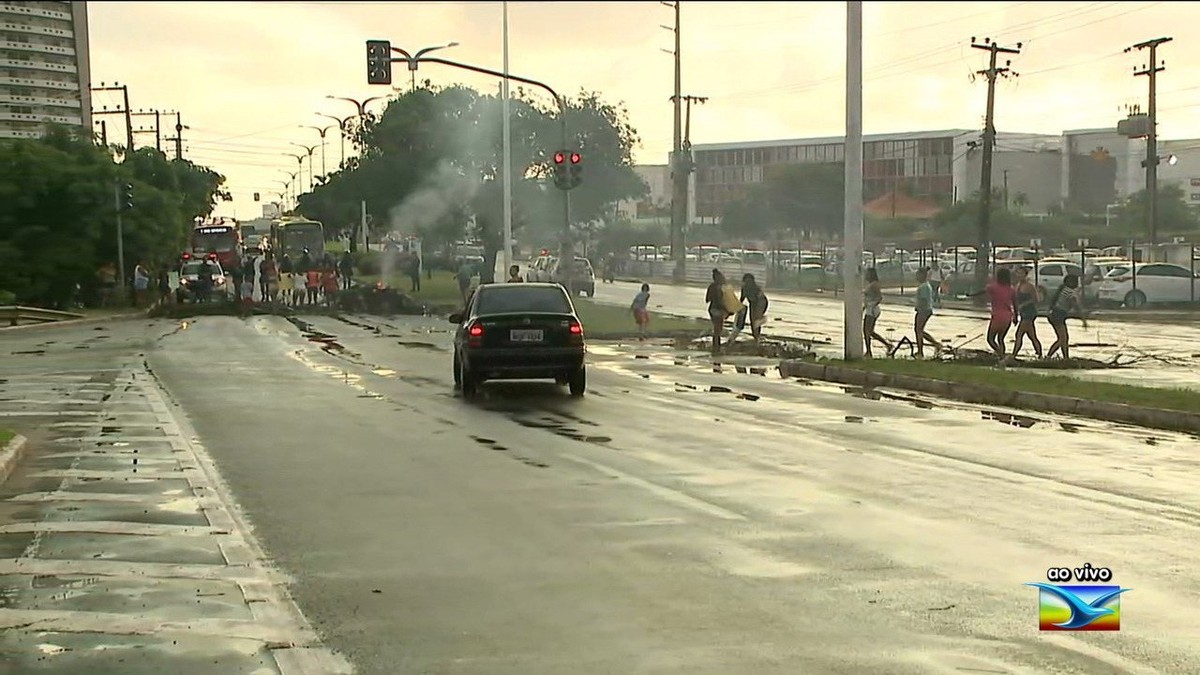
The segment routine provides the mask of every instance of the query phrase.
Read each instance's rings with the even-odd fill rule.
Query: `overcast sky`
[[[317,112],[346,116],[355,106],[326,99],[327,94],[361,99],[391,92],[390,88],[365,84],[365,39],[388,39],[409,51],[457,40],[461,45],[439,53],[446,58],[499,70],[502,64],[501,3],[497,2],[106,2],[89,4],[93,82],[128,84],[132,108],[181,110],[188,158],[226,174],[236,202],[220,206],[218,214],[248,218],[261,213],[251,194],[276,192],[297,163],[283,152],[305,152],[288,143],[319,144],[318,132],[300,126],[329,124]],[[986,66],[986,52],[970,48],[971,37],[997,39],[1007,46],[1024,43],[1012,66],[1021,76],[998,86],[997,126],[1000,131],[1057,133],[1065,129],[1113,127],[1129,104],[1145,104],[1148,78],[1131,74],[1147,57],[1122,51],[1132,44],[1165,35],[1175,40],[1159,49],[1168,69],[1159,75],[1160,134],[1165,138],[1200,138],[1200,2],[865,2],[864,7],[865,58],[864,124],[867,133],[982,127],[986,85],[970,73]],[[710,98],[692,111],[693,144],[844,134],[845,2],[683,2],[683,93]],[[663,163],[671,146],[673,78],[670,31],[672,10],[656,1],[621,3],[563,2],[509,2],[510,70],[572,94],[583,88],[626,103],[643,140],[635,155],[638,163]],[[440,84],[460,82],[494,92],[494,79],[429,64],[418,75]],[[337,167],[339,148],[335,129],[327,135],[327,167]],[[120,107],[115,95],[97,94],[96,106]],[[408,86],[407,72],[396,69],[396,86]],[[154,134],[140,134],[138,143],[153,143]]]

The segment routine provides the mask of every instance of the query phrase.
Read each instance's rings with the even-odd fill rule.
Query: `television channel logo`
[[[1025,584],[1039,589],[1039,630],[1044,631],[1120,631],[1120,596],[1131,589],[1111,584],[1112,571],[1105,567],[1094,567],[1089,563],[1085,563],[1081,568],[1050,567],[1047,572],[1047,580],[1054,583],[1032,582]]]

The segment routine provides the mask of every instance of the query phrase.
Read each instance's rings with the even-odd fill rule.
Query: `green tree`
[[[399,96],[380,114],[366,119],[356,135],[362,155],[309,194],[300,196],[300,210],[321,220],[351,223],[360,199],[366,200],[380,227],[450,241],[466,236],[468,222],[473,221],[490,263],[502,245],[503,197],[502,109],[499,99],[460,85],[441,89],[424,89]],[[632,169],[631,150],[638,140],[623,108],[603,102],[597,94],[584,93],[567,105],[568,143],[583,154],[584,184],[571,193],[573,223],[584,223],[601,219],[616,201],[644,195],[649,190]],[[558,223],[557,232],[563,234],[562,192],[547,186],[555,150],[563,149],[558,113],[543,106],[519,88],[510,102],[514,232],[527,223]],[[493,268],[485,264],[485,276]]]
[[[1187,203],[1185,190],[1177,184],[1159,186],[1156,213],[1158,233],[1187,232],[1195,231],[1199,225],[1196,211]],[[1142,190],[1130,196],[1119,208],[1114,210],[1116,224],[1131,236],[1148,238],[1147,207],[1146,191]]]
[[[770,238],[777,234],[819,234],[829,236],[842,231],[844,218],[844,165],[837,163],[810,163],[772,166],[768,168],[764,182],[751,187],[744,197],[731,203],[722,222],[724,233],[730,236],[748,238],[755,237]]]
[[[91,287],[100,264],[117,259],[116,214],[118,195],[126,183],[134,185],[134,209],[123,212],[124,249],[128,275],[138,260],[153,264],[177,256],[192,215],[211,213],[213,199],[224,179],[211,170],[165,162],[155,151],[133,153],[121,164],[116,164],[109,148],[98,147],[87,140],[75,138],[67,129],[55,127],[43,139],[13,140],[0,144],[0,288],[13,293],[19,302],[64,307],[77,301],[76,286]],[[194,193],[181,179],[193,179]]]

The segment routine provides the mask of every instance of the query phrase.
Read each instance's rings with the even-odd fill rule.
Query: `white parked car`
[[[556,260],[556,256],[542,255],[535,259],[530,266],[526,275],[526,280],[530,282],[550,282],[551,278],[550,271],[551,267]]]
[[[1101,302],[1116,303],[1132,308],[1140,308],[1148,304],[1192,302],[1195,293],[1200,293],[1200,274],[1195,275],[1186,267],[1168,263],[1137,263],[1121,265],[1112,268],[1101,283],[1098,296]]]

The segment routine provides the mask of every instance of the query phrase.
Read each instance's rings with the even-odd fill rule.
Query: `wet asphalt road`
[[[1085,372],[1055,370],[1054,374],[1068,374],[1078,377],[1144,386],[1200,388],[1200,327],[1194,321],[1160,322],[1129,322],[1094,319],[1084,329],[1076,320],[1070,323],[1073,356],[1109,362],[1116,357],[1126,368]],[[766,333],[814,340],[818,354],[841,357],[843,340],[843,310],[840,298],[771,294]],[[986,350],[987,311],[944,309],[937,312],[929,325],[929,332],[950,346]],[[652,284],[651,306],[662,312],[703,318],[706,314],[703,287]],[[910,304],[885,303],[879,323],[879,332],[890,340],[912,335],[913,310]],[[618,282],[597,284],[595,299],[600,302],[628,306],[639,287],[638,283]],[[1044,348],[1048,349],[1054,340],[1054,331],[1043,318],[1035,324]],[[1021,354],[1032,358],[1032,348],[1027,342]],[[1014,333],[1010,331],[1007,345],[1012,349]],[[883,354],[882,347],[875,345],[876,354]]]
[[[478,404],[462,402],[450,388],[447,324],[428,319],[308,319],[204,317],[187,324],[128,322],[151,339],[107,347],[137,383],[146,371],[163,384],[183,434],[213,460],[274,563],[294,581],[290,591],[316,631],[362,673],[1109,673],[1200,673],[1200,585],[1188,562],[1199,552],[1200,498],[1194,489],[1197,439],[1094,422],[1022,415],[895,394],[868,396],[845,388],[779,378],[768,363],[741,359],[723,363],[658,345],[592,345],[589,396],[575,401],[553,384],[490,383]],[[1036,592],[1023,583],[1044,580],[1046,567],[1108,566],[1127,593],[1121,633],[1039,633]],[[5,360],[4,370],[64,368],[87,331],[61,328],[45,354]],[[5,657],[24,659],[16,672],[69,672],[34,647],[44,637],[5,633]],[[7,523],[36,516],[15,505],[48,488],[30,467],[0,491]],[[113,609],[110,595],[92,600],[96,608],[141,614],[198,611],[182,590]],[[250,624],[241,624],[243,642],[222,652],[230,664],[264,660]],[[0,353],[34,349],[32,333],[0,334]],[[81,504],[73,520],[110,520],[99,502]],[[124,448],[151,450],[123,424]],[[198,666],[176,672],[261,672]],[[217,649],[211,637],[194,648]]]

